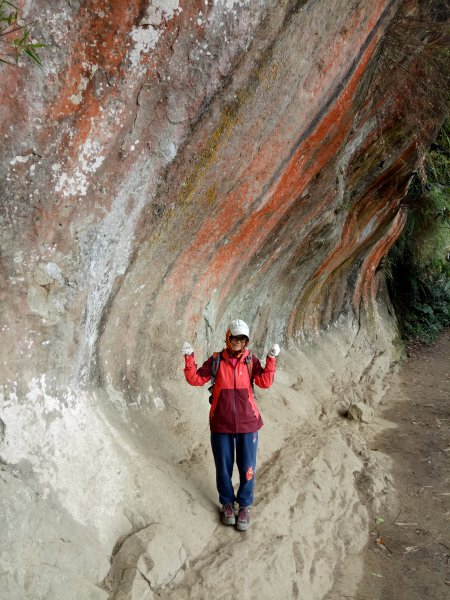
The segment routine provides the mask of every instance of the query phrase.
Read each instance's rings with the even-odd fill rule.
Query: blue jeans
[[[256,456],[258,441],[258,432],[233,434],[211,432],[211,443],[216,469],[216,482],[219,495],[219,501],[223,505],[237,501],[240,506],[250,506],[253,502],[254,480],[256,468]],[[235,457],[236,450],[236,463],[239,471],[240,483],[236,497],[232,483],[232,475]]]

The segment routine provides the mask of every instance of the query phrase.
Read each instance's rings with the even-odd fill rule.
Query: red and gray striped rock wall
[[[28,374],[45,363],[59,386],[66,378],[103,380],[109,370],[116,385],[124,376],[133,395],[149,372],[169,369],[181,338],[189,337],[203,346],[218,339],[228,319],[238,314],[250,321],[261,350],[267,335],[293,341],[302,331],[327,326],[343,312],[358,312],[373,300],[377,287],[376,267],[401,229],[403,217],[398,208],[417,159],[416,142],[406,131],[387,147],[382,135],[391,128],[404,99],[381,94],[373,80],[380,41],[398,9],[399,2],[265,2],[171,3],[88,2],[48,7],[35,1],[30,13],[39,17],[49,48],[43,52],[44,69],[2,67],[3,253],[4,335],[20,340],[15,363],[8,375],[14,379],[26,357]]]
[[[396,77],[387,82],[378,57],[383,37],[399,8],[399,2],[336,2],[118,2],[32,3],[29,16],[37,16],[49,49],[42,51],[44,68],[2,66],[2,130],[3,330],[6,352],[4,373],[10,381],[44,372],[57,388],[69,381],[103,383],[109,372],[114,385],[136,395],[162,372],[173,372],[180,341],[186,337],[206,350],[221,340],[226,322],[237,314],[252,323],[254,343],[262,351],[268,335],[288,345],[304,333],[327,327],[343,314],[364,312],[377,295],[379,262],[398,235],[405,217],[399,207],[417,160],[417,142],[401,115],[405,98],[395,94]]]
[[[120,501],[100,489],[112,483],[97,479],[89,448],[97,448],[98,465],[114,464],[118,492],[135,484],[118,478],[131,464],[116,457],[129,446],[109,442],[109,419],[122,431],[135,432],[126,413],[144,406],[142,422],[164,407],[182,423],[203,419],[184,401],[181,343],[189,339],[200,357],[220,347],[228,320],[239,316],[251,325],[253,350],[262,355],[272,341],[280,342],[286,357],[314,335],[340,323],[375,339],[385,304],[382,261],[404,225],[403,198],[422,151],[442,118],[431,94],[422,102],[424,76],[415,54],[397,30],[402,18],[412,18],[432,2],[389,0],[201,0],[33,1],[21,3],[28,20],[40,19],[36,29],[49,45],[41,51],[43,69],[21,60],[19,68],[0,64],[1,301],[0,381],[3,401],[0,457],[7,462],[30,461],[41,479],[53,487],[64,506],[79,522],[93,521],[109,542],[123,532],[123,522],[114,521]],[[88,393],[92,388],[122,411],[122,424],[104,417]],[[372,354],[384,352],[382,335]],[[74,472],[80,485],[72,489]]]

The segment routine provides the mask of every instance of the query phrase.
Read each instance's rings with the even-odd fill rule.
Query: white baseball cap
[[[243,321],[239,319],[236,319],[231,322],[229,326],[229,330],[232,336],[245,335],[248,339],[249,337],[249,328],[247,324]]]

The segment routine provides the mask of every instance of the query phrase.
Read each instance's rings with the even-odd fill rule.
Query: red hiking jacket
[[[249,349],[245,350],[234,367],[226,350],[222,350],[220,363],[213,390],[213,400],[211,405],[209,417],[211,431],[221,433],[248,433],[258,431],[263,425],[251,384],[248,367],[245,363],[245,358],[250,354]],[[187,382],[194,386],[201,386],[211,380],[213,359],[212,355],[198,370],[193,353],[185,356],[185,366],[184,373]],[[256,385],[262,388],[268,388],[273,384],[277,359],[267,356],[265,369],[262,367],[258,358],[252,354],[252,377]]]

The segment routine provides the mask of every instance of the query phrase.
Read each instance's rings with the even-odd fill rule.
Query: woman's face
[[[240,335],[236,336],[230,335],[229,338],[230,343],[231,347],[234,352],[238,352],[242,350],[246,345],[247,340],[246,336]]]

